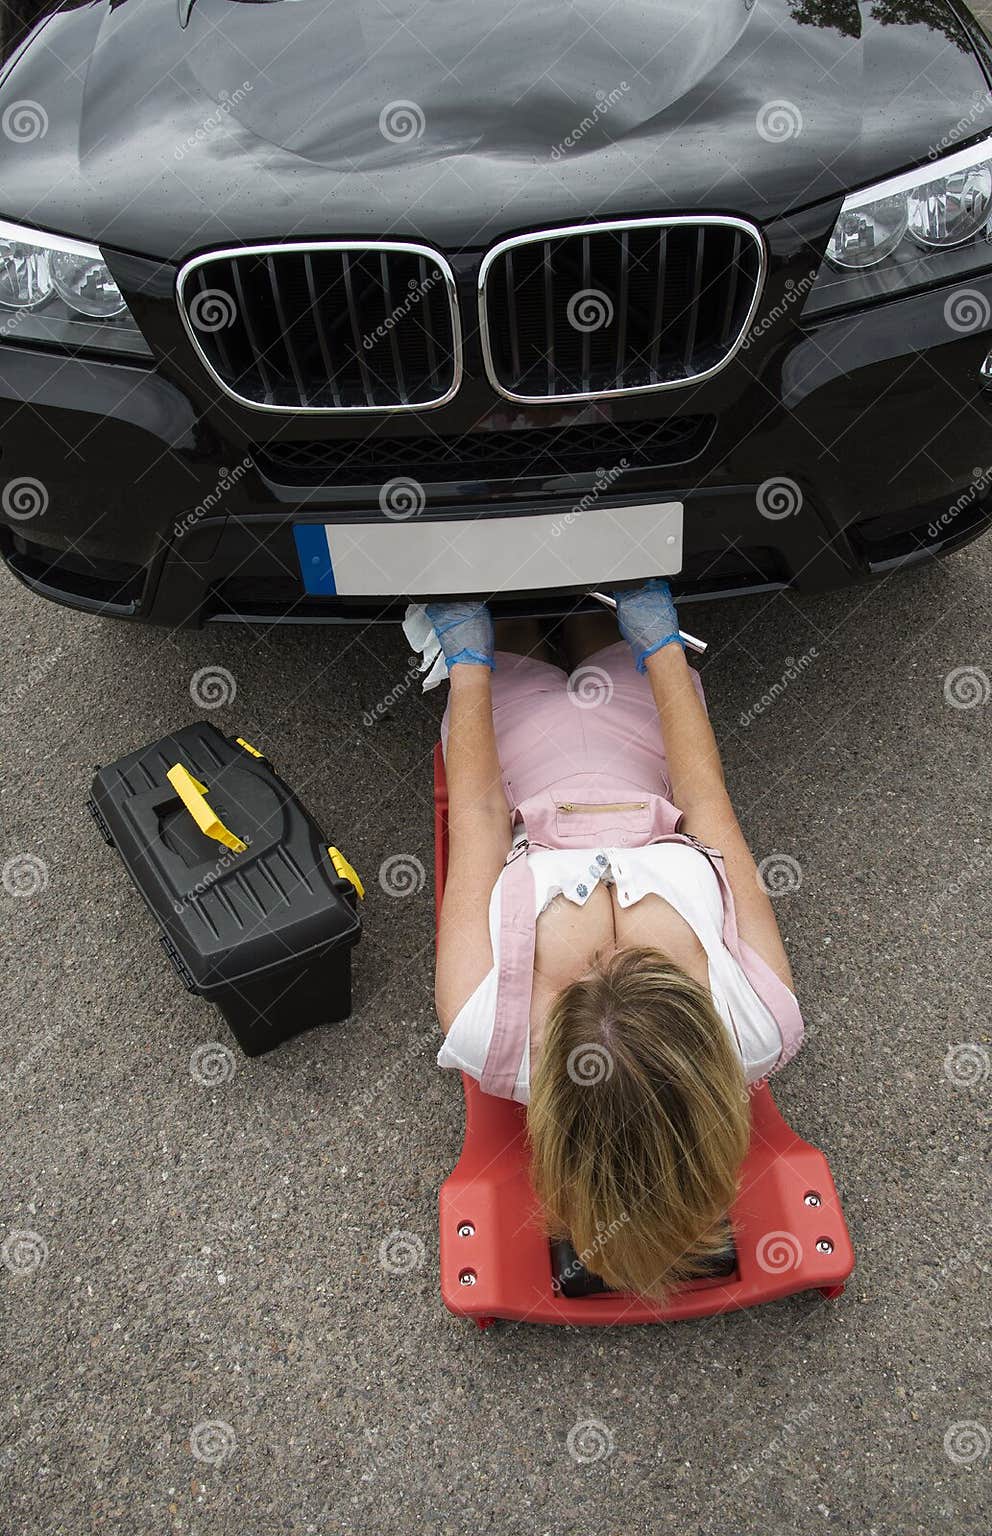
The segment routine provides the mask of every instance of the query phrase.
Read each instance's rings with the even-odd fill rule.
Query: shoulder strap
[[[527,843],[521,843],[512,851],[501,877],[501,892],[497,994],[494,1026],[480,1080],[483,1092],[511,1099],[528,1040],[536,935],[534,878],[526,857]]]
[[[775,1019],[783,1046],[775,1069],[785,1065],[798,1051],[804,1035],[804,1025],[797,1000],[794,995],[755,950],[740,937],[737,927],[735,905],[722,854],[688,833],[668,834],[653,841],[660,842],[678,841],[692,845],[708,858],[716,874],[721,892],[724,913],[723,940],[725,946],[739,963],[754,991]]]

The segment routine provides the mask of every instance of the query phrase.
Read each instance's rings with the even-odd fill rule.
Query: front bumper
[[[786,587],[810,592],[848,584],[960,546],[987,528],[992,512],[985,488],[992,462],[992,401],[979,375],[992,341],[992,326],[960,335],[945,320],[946,290],[935,290],[802,328],[793,294],[815,261],[825,216],[812,231],[780,237],[752,342],[720,375],[695,388],[660,396],[551,407],[517,407],[492,395],[466,351],[470,377],[452,405],[416,418],[321,424],[290,417],[275,422],[215,396],[177,326],[170,268],[118,256],[114,271],[159,358],[154,368],[60,356],[6,342],[0,348],[0,554],[18,578],[40,595],[80,608],[175,626],[229,621],[306,622],[392,620],[403,613],[402,592],[386,591],[373,599],[305,595],[292,525],[384,520],[383,487],[398,476],[415,480],[424,498],[419,520],[504,517],[539,513],[559,519],[589,496],[614,509],[651,500],[684,502],[684,565],[672,585],[681,601]],[[563,589],[540,595],[503,593],[499,609],[537,612],[575,606],[575,594]],[[781,479],[800,489],[800,507],[772,516],[761,487]],[[12,491],[24,481],[41,487],[32,516]],[[991,276],[969,280],[992,312]]]

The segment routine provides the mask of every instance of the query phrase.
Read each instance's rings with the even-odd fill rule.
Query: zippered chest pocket
[[[645,799],[613,802],[561,802],[555,804],[555,821],[557,837],[563,846],[638,845],[647,841],[652,834],[653,820],[651,801]]]

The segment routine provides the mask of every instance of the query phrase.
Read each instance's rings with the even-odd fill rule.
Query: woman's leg
[[[670,800],[672,791],[657,709],[648,677],[637,672],[629,647],[620,638],[615,615],[605,610],[601,613],[575,615],[565,621],[572,673],[569,683],[581,695],[586,671],[586,707],[582,714],[589,759],[604,773],[662,791]],[[690,667],[691,683],[706,708],[700,675]]]
[[[561,633],[570,669],[574,669],[596,652],[617,643],[620,637],[615,614],[605,611],[570,615],[563,622]]]
[[[496,650],[550,662],[553,658],[547,644],[542,626],[537,618],[498,619],[494,627]]]
[[[504,784],[511,804],[517,804],[510,778],[512,768],[521,771],[523,782],[529,782],[524,766],[532,750],[533,720],[549,696],[567,694],[566,673],[549,658],[541,625],[536,619],[499,620],[495,626],[496,664],[492,679],[492,704],[500,760],[504,770]],[[441,728],[442,743],[446,752],[450,709],[446,709]]]

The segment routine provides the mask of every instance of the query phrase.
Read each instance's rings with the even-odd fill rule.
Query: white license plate
[[[310,593],[363,597],[406,595],[415,597],[508,592],[569,587],[594,587],[680,572],[682,565],[683,503],[671,502],[613,507],[594,506],[562,513],[439,521],[412,514],[408,519],[369,523],[299,524],[294,528],[305,588]]]

